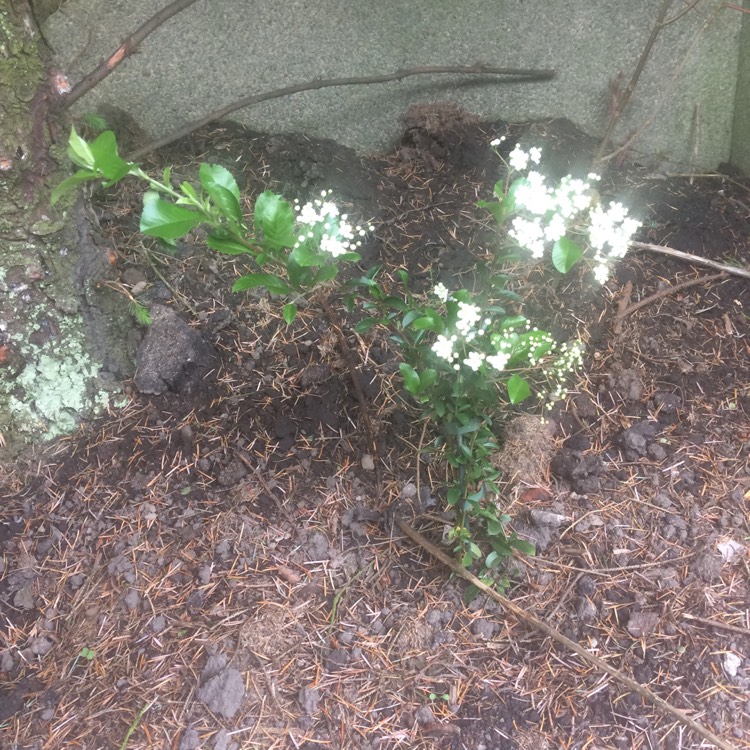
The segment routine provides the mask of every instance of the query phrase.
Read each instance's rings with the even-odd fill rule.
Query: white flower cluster
[[[566,397],[567,391],[564,384],[568,376],[583,365],[583,359],[584,345],[579,341],[562,344],[559,355],[546,372],[552,387],[547,396],[547,408],[552,408],[554,402]]]
[[[609,265],[610,261],[620,259],[627,253],[629,241],[636,230],[640,227],[640,223],[627,216],[627,210],[620,202],[611,202],[606,212],[601,206],[597,206],[590,212],[589,243],[595,251],[595,260],[597,264],[595,274],[599,283],[603,283],[608,279]]]
[[[515,208],[518,213],[512,221],[508,234],[522,247],[530,251],[533,258],[538,259],[542,258],[548,246],[563,238],[573,223],[585,223],[584,213],[588,212],[588,236],[590,244],[595,252],[595,277],[602,283],[608,278],[609,264],[614,260],[622,258],[626,254],[631,237],[640,226],[639,222],[627,216],[627,209],[620,203],[611,202],[607,211],[596,204],[596,191],[592,189],[591,182],[600,179],[596,174],[588,174],[588,181],[577,179],[569,175],[563,178],[556,187],[548,186],[545,176],[535,170],[530,170],[514,189]],[[526,152],[517,144],[507,159],[510,167],[517,171],[525,171],[530,163],[538,164],[541,158],[541,149],[533,147]]]
[[[324,189],[318,199],[300,206],[299,201],[295,200],[295,210],[297,214],[297,224],[301,231],[294,247],[298,247],[310,241],[316,241],[321,252],[327,253],[336,258],[347,253],[356,252],[363,242],[356,237],[364,237],[366,233],[364,228],[349,223],[347,214],[340,214],[338,207],[328,199],[332,191]],[[373,231],[375,227],[369,226],[369,231]]]

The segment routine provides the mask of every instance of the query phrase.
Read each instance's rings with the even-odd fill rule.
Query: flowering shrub
[[[502,180],[496,184],[494,190],[498,203],[482,201],[478,204],[491,210],[499,225],[504,225],[510,218],[510,228],[507,233],[520,247],[530,251],[532,258],[541,259],[550,248],[553,265],[562,273],[568,272],[584,254],[580,244],[586,245],[593,251],[594,275],[598,282],[603,283],[608,279],[611,264],[625,256],[631,237],[640,226],[639,222],[628,216],[628,210],[620,203],[611,201],[606,209],[602,207],[598,191],[592,186],[600,178],[591,172],[586,181],[567,175],[555,186],[548,184],[547,179],[541,172],[529,168],[530,164],[538,165],[541,159],[541,149],[532,146],[526,153],[517,143],[508,156],[509,177],[515,172],[522,173],[508,184]],[[501,144],[502,138],[491,142],[495,148]]]
[[[107,188],[130,174],[144,181],[150,188],[144,195],[140,226],[141,231],[170,245],[199,225],[208,225],[207,246],[218,252],[231,255],[249,255],[257,270],[238,278],[232,287],[235,292],[259,287],[280,295],[305,292],[336,277],[340,261],[359,261],[358,248],[365,230],[348,222],[346,215],[340,215],[337,206],[329,200],[330,191],[323,192],[320,198],[301,206],[297,202],[294,207],[281,196],[269,191],[263,192],[255,201],[252,228],[245,221],[240,202],[240,192],[234,176],[221,165],[202,163],[199,168],[200,190],[183,181],[178,190],[172,188],[170,168],[165,169],[161,181],[152,178],[135,163],[125,161],[119,156],[115,136],[111,131],[102,132],[91,144],[81,138],[73,128],[69,139],[68,156],[81,169],[54,189],[51,199],[54,204],[66,191],[83,182],[101,180]],[[296,318],[297,308],[293,302],[283,306],[283,317],[289,324]]]
[[[491,280],[493,299],[475,298],[466,290],[451,291],[442,283],[433,287],[434,302],[427,303],[410,293],[407,273],[398,271],[402,287],[399,294],[387,294],[376,281],[377,268],[351,283],[346,302],[351,312],[357,304],[368,314],[353,329],[361,334],[377,326],[387,326],[404,359],[399,366],[405,389],[436,429],[428,450],[437,451],[454,472],[445,497],[457,515],[449,536],[463,565],[479,564],[486,582],[491,582],[490,571],[515,550],[533,554],[533,546],[506,530],[509,518],[498,505],[498,472],[490,460],[498,448],[493,424],[509,404],[518,404],[534,395],[548,406],[564,396],[566,379],[583,361],[580,342],[558,345],[549,333],[539,330],[522,316],[508,313],[498,302],[519,297],[505,288],[502,275]],[[358,249],[366,232],[339,212],[328,191],[302,206],[270,191],[262,192],[254,204],[251,224],[244,218],[237,181],[222,165],[200,164],[198,189],[184,182],[175,190],[168,167],[158,181],[118,155],[115,136],[107,130],[89,144],[72,129],[67,154],[81,168],[52,192],[53,203],[66,191],[83,182],[100,179],[109,187],[130,174],[148,183],[139,225],[142,232],[169,244],[198,226],[208,226],[207,246],[220,253],[249,256],[253,270],[234,281],[233,292],[261,287],[278,296],[304,293],[335,280],[339,262],[360,261]],[[605,282],[611,263],[625,254],[630,236],[638,225],[619,202],[602,209],[591,183],[567,176],[553,187],[538,170],[528,168],[541,162],[541,149],[531,147],[526,153],[517,145],[508,157],[509,176],[520,175],[494,185],[497,202],[483,202],[500,224],[511,223],[507,234],[537,260],[550,251],[554,267],[565,273],[585,254],[572,236],[592,249],[596,278]],[[281,310],[289,324],[296,318],[297,306],[290,301]]]
[[[379,325],[388,327],[405,360],[399,364],[405,389],[419,404],[423,418],[434,424],[436,437],[429,444],[453,470],[453,478],[446,491],[446,503],[456,511],[455,522],[448,536],[464,566],[478,562],[481,575],[489,582],[492,570],[516,549],[533,555],[534,547],[506,530],[509,518],[498,505],[498,472],[491,460],[499,448],[493,425],[510,404],[518,404],[534,394],[549,406],[564,395],[566,378],[581,362],[582,345],[578,342],[559,346],[548,332],[540,331],[521,315],[510,315],[498,304],[475,298],[466,290],[451,291],[441,283],[433,288],[434,304],[424,304],[409,292],[406,272],[399,272],[403,292],[390,295],[377,284],[375,271],[353,282],[360,294],[349,297],[350,309],[357,301],[370,315],[355,327],[361,334]],[[494,287],[507,298],[516,296],[500,288],[503,280],[497,277]]]

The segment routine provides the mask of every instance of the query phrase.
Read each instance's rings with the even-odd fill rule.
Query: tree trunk
[[[116,357],[103,377],[101,363],[112,349],[110,331],[100,325],[105,318],[116,328],[124,310],[114,301],[104,315],[92,310],[102,306],[103,296],[95,284],[107,270],[107,251],[94,242],[84,201],[49,206],[50,191],[70,172],[60,142],[67,142],[67,133],[51,115],[61,81],[45,65],[31,8],[25,0],[0,0],[0,462],[14,457],[25,448],[73,430],[81,417],[90,416],[109,404],[116,379],[129,375],[127,356]]]

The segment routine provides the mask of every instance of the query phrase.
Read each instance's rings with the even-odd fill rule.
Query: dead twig
[[[642,308],[658,300],[668,296],[674,293],[696,285],[710,283],[718,280],[727,278],[728,274],[722,270],[722,272],[692,279],[669,287],[647,297],[623,309],[618,310],[615,320],[614,333],[620,333],[622,329],[622,322],[625,317]]]
[[[134,160],[190,134],[196,130],[220,119],[235,111],[266,101],[306,91],[338,86],[363,85],[391,82],[418,75],[454,74],[469,75],[506,76],[506,80],[501,82],[527,82],[549,80],[555,76],[555,71],[548,69],[529,69],[497,68],[479,64],[472,66],[429,66],[398,70],[394,73],[372,76],[319,79],[289,86],[261,94],[247,96],[237,100],[231,104],[217,110],[128,155],[127,159]]]
[[[750,636],[750,629],[711,619],[704,618],[684,613],[680,616],[687,620],[696,622],[710,627],[714,627],[741,634],[746,636]]]
[[[717,269],[727,274],[738,276],[745,278],[750,278],[750,269],[723,264],[712,260],[684,252],[665,246],[650,243],[636,242],[630,242],[630,248],[637,250],[644,250],[665,255],[706,267]]]
[[[681,710],[656,695],[650,690],[562,634],[557,630],[520,607],[488,586],[432,544],[423,536],[402,519],[396,517],[396,523],[404,534],[445,565],[453,572],[471,583],[517,617],[572,651],[591,666],[610,675],[623,685],[691,729],[703,738],[722,750],[738,750],[735,746],[729,744]]]
[[[615,97],[606,129],[595,158],[596,163],[601,161],[611,138],[614,129],[628,105],[639,80],[658,36],[664,26],[666,14],[673,0],[663,0],[662,4],[651,32],[638,61],[636,68],[624,91]]]
[[[175,15],[196,2],[196,0],[176,0],[157,13],[141,26],[118,47],[116,51],[76,84],[68,95],[60,101],[60,109],[64,111],[97,85],[128,57],[133,54],[144,39],[165,22]]]

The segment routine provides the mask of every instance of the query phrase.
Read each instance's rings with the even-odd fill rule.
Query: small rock
[[[692,567],[696,575],[704,581],[708,583],[714,582],[721,578],[722,558],[710,553],[705,553],[696,559],[695,563]]]
[[[423,705],[418,708],[415,713],[415,720],[421,725],[430,725],[436,722],[435,716],[431,708],[427,705]]]
[[[213,750],[237,750],[238,746],[237,743],[231,741],[231,737],[228,731],[222,728],[213,736]]]
[[[228,719],[233,718],[239,709],[245,693],[244,681],[239,671],[233,668],[229,668],[210,678],[198,689],[197,697],[208,706],[210,710]]]
[[[302,687],[299,692],[298,697],[298,702],[305,713],[310,716],[316,713],[321,697],[319,689],[315,688]]]
[[[660,618],[658,612],[648,611],[642,611],[640,612],[635,612],[631,614],[627,625],[627,629],[631,636],[635,638],[640,638],[651,634],[657,626]]]
[[[21,609],[32,610],[35,606],[35,598],[32,584],[28,583],[18,590],[15,594],[13,600],[13,605]]]
[[[415,484],[410,482],[406,482],[402,487],[400,495],[402,499],[409,499],[414,498],[417,494],[417,489]]]
[[[130,589],[126,596],[124,597],[123,601],[126,607],[131,611],[137,609],[139,605],[140,601],[140,596],[139,592],[135,589]]]
[[[165,629],[166,625],[166,619],[163,615],[158,615],[152,620],[151,624],[151,628],[154,633],[160,633]]]
[[[736,654],[732,652],[729,652],[724,655],[723,664],[724,670],[729,677],[736,677],[739,669],[742,664],[742,659]]]
[[[345,649],[340,648],[331,651],[325,659],[325,669],[330,673],[334,673],[344,668],[349,663],[349,655]]]
[[[480,618],[473,621],[471,629],[472,629],[473,634],[485,640],[491,639],[497,631],[498,627],[496,623],[490,620]]]
[[[650,443],[647,448],[648,457],[655,461],[661,461],[665,459],[667,455],[666,450],[662,446],[657,443]]]
[[[30,653],[34,655],[43,656],[51,650],[53,643],[46,638],[38,637],[30,640],[27,648]]]
[[[179,746],[179,750],[198,750],[201,744],[198,732],[192,728],[188,728],[182,735]]]
[[[576,609],[577,616],[582,622],[587,623],[593,622],[596,618],[598,613],[597,607],[587,597],[580,597]]]
[[[569,523],[571,519],[565,515],[544,510],[532,509],[529,513],[531,519],[537,526],[548,526],[556,528],[565,523]]]
[[[14,661],[9,651],[4,651],[0,657],[0,671],[8,673],[11,672],[14,666]]]
[[[364,454],[361,459],[361,465],[364,470],[369,471],[373,471],[375,468],[375,464],[373,456],[369,454]]]

